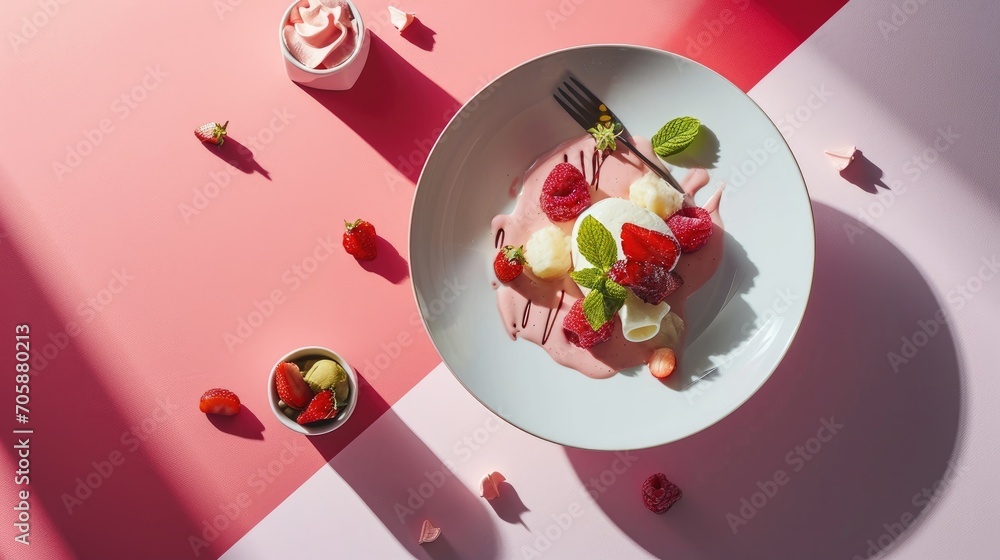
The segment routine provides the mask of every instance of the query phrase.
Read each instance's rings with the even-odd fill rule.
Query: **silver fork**
[[[611,123],[615,131],[620,131],[621,135],[616,139],[622,143],[655,173],[666,181],[680,193],[685,194],[680,185],[669,172],[652,162],[636,149],[626,137],[629,135],[623,124],[606,104],[575,78],[570,76],[568,81],[564,81],[562,85],[553,96],[563,109],[585,130]]]

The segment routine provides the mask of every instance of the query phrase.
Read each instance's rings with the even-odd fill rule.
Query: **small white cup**
[[[318,89],[329,90],[346,90],[351,88],[357,81],[366,63],[370,49],[370,38],[369,31],[365,25],[361,13],[351,0],[344,0],[351,10],[358,39],[354,50],[348,58],[341,64],[331,69],[311,69],[301,64],[289,51],[284,39],[284,28],[290,17],[291,11],[298,5],[298,1],[292,3],[285,12],[279,26],[278,35],[279,43],[288,77],[293,81],[302,85]]]
[[[272,367],[268,377],[268,396],[271,410],[277,419],[288,428],[299,433],[311,436],[321,435],[334,431],[345,423],[353,412],[357,404],[359,387],[356,374],[349,364],[335,352],[324,347],[316,346],[309,346],[296,349],[282,356]],[[347,404],[332,421],[325,421],[310,425],[301,425],[286,416],[278,406],[279,399],[275,383],[275,374],[278,366],[284,362],[297,360],[311,356],[330,359],[339,363],[344,369],[347,374],[350,388]]]

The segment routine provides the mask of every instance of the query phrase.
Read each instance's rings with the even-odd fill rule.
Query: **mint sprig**
[[[626,289],[607,277],[611,267],[618,259],[617,245],[610,231],[596,219],[588,215],[581,223],[577,235],[578,247],[582,256],[594,266],[571,272],[571,278],[580,285],[591,290],[584,300],[583,311],[591,327],[596,330],[612,319],[615,313],[624,305]]]
[[[688,147],[696,137],[700,129],[700,120],[686,116],[671,120],[662,127],[651,139],[654,151],[658,156],[665,157],[678,153]]]
[[[589,268],[569,273],[571,277],[578,285],[592,290],[600,288],[606,277],[602,271],[596,268]]]
[[[586,216],[581,224],[577,235],[579,251],[585,259],[604,273],[608,271],[617,259],[617,245],[610,231],[593,216]]]

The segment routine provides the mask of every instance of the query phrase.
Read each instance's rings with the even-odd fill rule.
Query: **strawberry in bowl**
[[[357,376],[346,360],[331,350],[317,345],[296,349],[280,358],[271,370],[268,380],[268,394],[272,412],[281,423],[294,431],[310,436],[328,433],[338,428],[348,420],[357,404],[358,390]]]

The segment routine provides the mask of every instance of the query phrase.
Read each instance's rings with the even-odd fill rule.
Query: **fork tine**
[[[612,120],[619,124],[623,123],[614,112],[590,90],[578,80],[572,76],[568,77],[588,97],[591,105],[593,105],[599,118],[602,112],[610,115]],[[600,107],[604,106],[604,111],[601,111]]]
[[[586,120],[573,109],[564,101],[557,95],[553,94],[553,97],[562,107],[577,123],[579,125],[585,129],[589,128],[589,127],[593,125],[588,124]]]
[[[569,79],[582,93],[577,94],[580,98],[586,100],[590,104],[596,107],[601,104],[600,100],[587,88],[578,80],[574,77],[570,75]],[[574,89],[569,83],[565,82],[563,83],[570,89]]]
[[[600,102],[586,96],[577,91],[568,82],[564,82],[563,85],[572,95],[574,102],[581,107],[585,108],[584,113],[588,120],[596,123],[601,114],[601,112],[599,108]]]
[[[578,90],[565,80],[561,87],[557,87],[557,91],[562,97],[554,93],[553,96],[570,116],[583,128],[588,131],[595,126],[609,119],[615,128],[616,135],[624,135],[618,139],[652,171],[669,183],[672,187],[683,195],[687,196],[683,189],[670,173],[650,160],[633,146],[627,139],[629,134],[621,120],[599,99],[575,77],[569,75],[569,80],[579,88]]]
[[[557,88],[569,105],[573,107],[580,116],[587,124],[585,128],[592,128],[597,121],[596,107],[593,109],[588,109],[588,104],[583,104],[569,86],[564,82],[563,86],[571,93],[568,93],[561,88]]]

